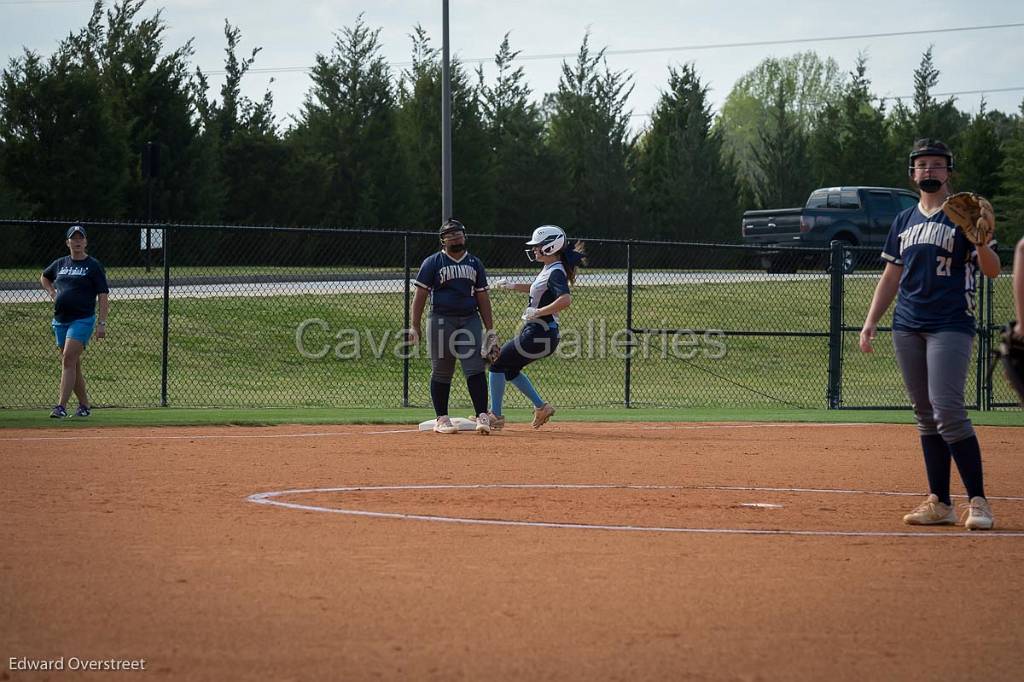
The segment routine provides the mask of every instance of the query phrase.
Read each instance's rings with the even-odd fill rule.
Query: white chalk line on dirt
[[[52,436],[0,438],[0,441],[15,442],[44,441],[116,440],[208,440],[231,439],[269,439],[292,438],[317,438],[337,436],[382,435],[405,433],[418,433],[419,429],[400,429],[402,430],[370,431],[318,432],[309,432],[274,434],[206,434],[182,435],[109,435],[70,436]]]
[[[244,439],[318,438],[336,436],[371,435],[385,435],[407,433],[419,433],[419,429],[392,429],[377,431],[305,432],[274,434],[206,434],[182,435],[92,435],[0,437],[0,442],[74,441],[97,440],[199,440]],[[855,427],[876,426],[870,423],[731,423],[692,425],[681,424],[673,425],[637,425],[626,423],[611,425],[602,423],[568,422],[572,424],[584,425],[590,430],[701,430],[767,428]],[[524,429],[524,433],[532,433]]]
[[[843,489],[770,488],[727,486],[692,486],[613,484],[426,484],[420,485],[366,486],[299,489],[255,493],[246,498],[248,502],[298,510],[377,518],[477,525],[616,531],[777,536],[854,537],[957,537],[988,538],[1024,537],[1024,532],[1002,531],[969,532],[843,531],[773,529],[707,528],[598,524],[492,519],[372,511],[315,506],[282,501],[274,498],[290,495],[324,493],[373,492],[423,490],[541,489],[569,490],[576,489],[672,490],[704,490],[809,493],[835,493],[846,494],[916,496],[921,494],[889,491],[867,491]],[[1024,501],[1024,497],[990,497],[989,499]]]

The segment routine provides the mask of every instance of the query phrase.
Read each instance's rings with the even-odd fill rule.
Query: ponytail
[[[561,261],[566,270],[568,279],[571,284],[575,283],[576,276],[578,267],[586,265],[585,250],[585,246],[582,241],[578,241],[573,244],[572,248],[563,248],[559,253]]]

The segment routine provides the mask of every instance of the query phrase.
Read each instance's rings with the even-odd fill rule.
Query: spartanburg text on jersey
[[[546,265],[537,276],[530,287],[530,294],[529,307],[541,308],[550,304],[562,295],[570,293],[567,275],[563,265],[560,260]],[[550,324],[558,324],[558,314],[541,316],[540,319]]]
[[[477,309],[475,294],[488,288],[485,268],[481,261],[470,253],[465,253],[458,259],[454,259],[442,250],[426,258],[423,262],[413,284],[431,292],[432,311],[439,315],[466,316],[473,314]]]
[[[70,256],[65,256],[54,261],[43,271],[43,275],[54,284],[57,292],[54,310],[54,318],[57,322],[66,323],[90,317],[95,314],[96,295],[110,292],[104,268],[98,260],[90,256],[82,260],[75,260]]]
[[[942,331],[960,331],[973,334],[975,330],[975,294],[979,273],[976,248],[940,209],[926,216],[919,205],[899,213],[895,218],[882,252],[882,259],[903,267],[893,321],[893,329],[901,331],[935,332]]]

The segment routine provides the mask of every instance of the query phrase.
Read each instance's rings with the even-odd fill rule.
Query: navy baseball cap
[[[69,227],[66,233],[66,239],[70,239],[76,232],[80,233],[83,237],[87,236],[84,228],[80,225],[73,225]]]

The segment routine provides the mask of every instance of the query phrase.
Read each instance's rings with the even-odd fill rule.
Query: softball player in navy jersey
[[[428,296],[431,300],[431,313],[428,320],[428,350],[432,366],[430,393],[436,416],[434,431],[447,434],[458,433],[447,413],[456,358],[460,360],[477,418],[475,430],[484,435],[491,433],[487,404],[487,388],[484,359],[481,353],[485,328],[493,334],[493,320],[485,269],[481,260],[466,251],[466,229],[458,220],[448,220],[442,226],[439,235],[443,249],[424,260],[414,282],[416,288],[411,313],[413,340],[418,342],[422,326],[421,320]]]
[[[944,143],[929,138],[916,141],[909,158],[911,179],[921,190],[919,205],[897,214],[882,252],[886,265],[876,289],[860,336],[860,350],[870,353],[878,322],[898,293],[893,320],[893,340],[897,359],[914,411],[923,451],[930,496],[903,519],[910,525],[956,524],[957,518],[950,499],[951,459],[955,461],[970,500],[964,526],[970,530],[991,529],[994,521],[985,494],[980,446],[965,407],[964,391],[976,331],[974,310],[978,271],[991,278],[999,275],[1000,262],[992,243],[975,247],[941,210],[945,198],[952,193],[949,182],[953,169],[953,155]]]
[[[496,281],[495,286],[530,294],[529,302],[522,317],[525,323],[517,337],[504,345],[497,361],[490,366],[490,383],[492,410],[491,425],[497,430],[503,428],[505,419],[502,413],[506,379],[518,388],[534,405],[533,428],[539,428],[555,414],[555,408],[542,399],[523,370],[526,365],[555,353],[559,340],[559,313],[571,305],[570,283],[575,281],[576,270],[584,258],[581,245],[570,248],[563,230],[557,226],[547,225],[535,229],[528,243],[527,257],[544,265],[532,284],[517,284],[504,279]]]
[[[66,244],[70,255],[54,260],[40,275],[40,284],[54,302],[54,312],[51,324],[61,359],[62,367],[58,402],[49,415],[54,418],[67,417],[66,405],[73,391],[79,403],[76,417],[89,417],[91,410],[81,366],[81,357],[93,334],[102,339],[106,333],[109,288],[104,268],[100,262],[86,253],[87,243],[86,232],[81,225],[73,225],[66,231]],[[97,300],[100,308],[97,320]]]

